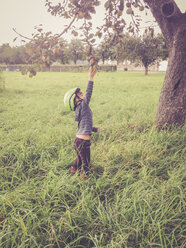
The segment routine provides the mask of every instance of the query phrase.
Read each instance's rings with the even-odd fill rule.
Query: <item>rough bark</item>
[[[149,6],[156,20],[157,21],[166,40],[169,51],[169,55],[168,66],[162,89],[157,110],[155,123],[160,128],[175,125],[183,125],[185,121],[186,111],[186,93],[185,89],[186,83],[186,14],[182,14],[174,1],[175,0],[144,0]]]

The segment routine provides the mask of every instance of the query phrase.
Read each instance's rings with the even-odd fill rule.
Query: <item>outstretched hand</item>
[[[89,80],[92,81],[94,80],[94,77],[97,71],[96,67],[94,65],[92,68],[92,65],[89,69]]]
[[[101,132],[101,128],[99,126],[97,129],[98,134],[99,133]]]

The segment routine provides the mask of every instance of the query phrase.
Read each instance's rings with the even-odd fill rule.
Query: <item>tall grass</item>
[[[75,136],[77,125],[74,120],[74,114],[66,111],[63,104],[64,93],[69,89],[78,86],[85,92],[87,81],[87,73],[39,73],[36,77],[31,79],[16,73],[5,73],[6,81],[6,90],[0,93],[0,247],[6,248],[15,247],[58,247],[75,248],[86,247],[128,248],[185,247],[185,199],[184,190],[185,168],[185,126],[180,129],[165,130],[158,132],[154,125],[154,118],[164,74],[152,74],[148,76],[138,73],[100,73],[96,75],[93,95],[91,101],[91,107],[94,114],[94,126],[101,126],[101,133],[93,135],[91,141],[91,162],[92,174],[89,180],[81,182],[77,176],[70,177],[70,167],[75,157],[73,149],[73,140]]]

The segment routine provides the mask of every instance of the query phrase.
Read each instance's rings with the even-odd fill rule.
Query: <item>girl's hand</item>
[[[101,128],[99,126],[97,129],[98,134],[99,133],[101,132]]]

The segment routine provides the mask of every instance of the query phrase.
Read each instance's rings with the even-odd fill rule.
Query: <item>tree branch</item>
[[[18,33],[14,27],[13,30],[13,31],[21,37],[23,38],[31,41],[32,39],[22,35],[23,34]]]
[[[56,39],[60,38],[64,33],[68,31],[68,30],[72,25],[75,21],[77,17],[77,14],[75,14],[72,20],[66,28],[59,34],[55,36]],[[29,38],[23,35],[18,32],[17,32],[15,28],[13,28],[13,31],[18,35],[21,37],[30,41],[35,40],[33,38]]]
[[[74,17],[68,26],[59,34],[55,37],[57,38],[61,37],[64,33],[68,31],[68,30],[72,25],[75,21],[77,17],[77,15],[76,13]]]
[[[176,4],[174,0],[142,0],[146,3],[147,3],[150,8],[152,13],[158,24],[167,42],[167,46],[171,46],[173,34],[177,26],[177,22],[178,22],[180,17],[182,14],[180,10]],[[172,4],[173,4],[174,12],[172,15],[164,15],[164,13],[162,11],[162,7],[167,5],[167,7],[169,3]],[[161,11],[160,9],[161,7]]]

